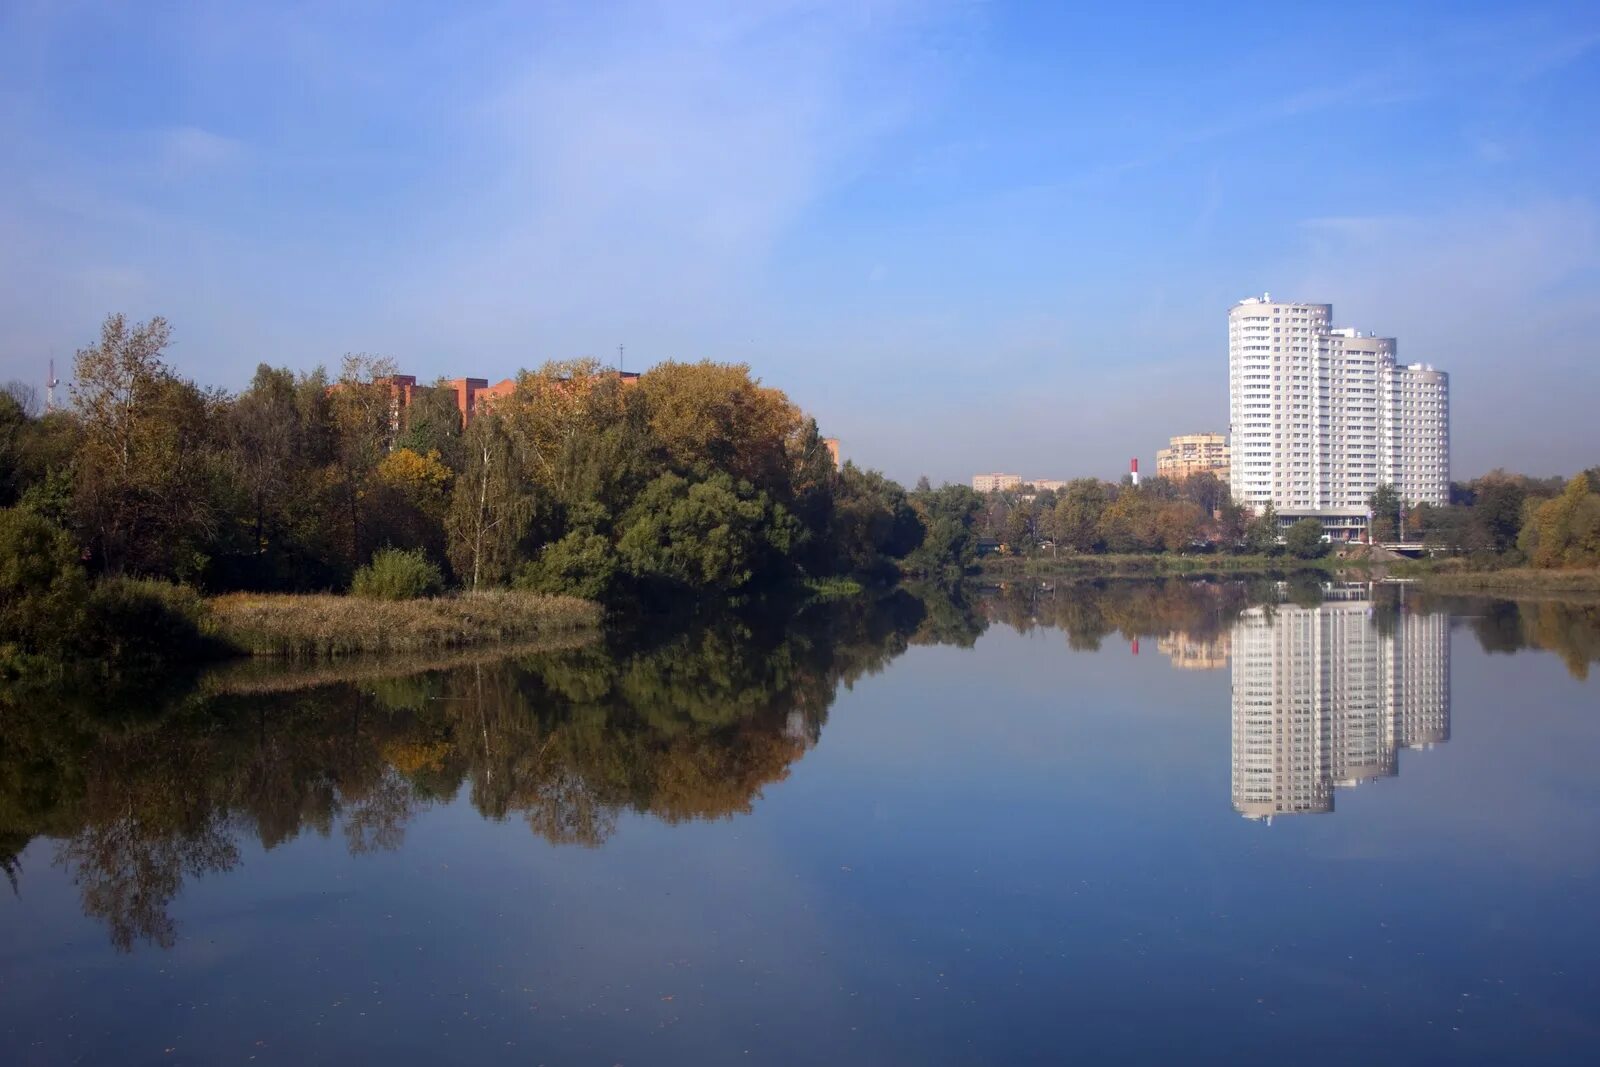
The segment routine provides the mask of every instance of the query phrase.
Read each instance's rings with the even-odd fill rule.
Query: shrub
[[[82,643],[84,653],[101,661],[102,666],[120,671],[150,669],[175,661],[198,657],[206,650],[206,606],[194,588],[151,579],[111,578],[96,585],[89,594]]]
[[[63,660],[69,653],[83,622],[87,585],[76,548],[67,533],[46,519],[21,508],[0,509],[0,666],[28,655]]]
[[[613,591],[620,568],[620,560],[609,540],[601,534],[573,531],[562,538],[545,546],[536,560],[519,568],[514,584],[517,588],[539,593],[568,595],[590,600],[605,601]]]
[[[419,550],[384,549],[375,553],[370,564],[357,570],[352,585],[352,593],[359,597],[388,600],[409,600],[436,594],[443,590],[443,577],[440,569]]]

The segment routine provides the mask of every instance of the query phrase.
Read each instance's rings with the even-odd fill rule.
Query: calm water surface
[[[988,1064],[1082,1062],[1593,1063],[1600,1035],[1600,688],[1600,610],[1585,604],[1427,599],[1391,588],[1200,584],[1028,585],[812,610],[800,618],[723,624],[614,649],[530,650],[411,674],[360,664],[312,676],[236,668],[161,695],[0,698],[0,995],[0,1063],[109,1063]]]

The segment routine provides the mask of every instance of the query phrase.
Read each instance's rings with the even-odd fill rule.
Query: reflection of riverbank
[[[585,647],[599,640],[594,633],[572,632],[532,641],[473,646],[424,654],[367,654],[331,660],[321,659],[299,660],[276,657],[257,657],[227,661],[203,672],[196,686],[209,695],[248,695],[292,692],[334,684],[368,682],[445,670]]]
[[[1398,749],[1427,747],[1449,739],[1449,618],[1443,614],[1419,614],[1401,610],[1388,615],[1376,615],[1372,602],[1345,588],[1338,599],[1314,606],[1284,605],[1253,608],[1241,614],[1233,636],[1232,783],[1234,808],[1248,818],[1333,811],[1335,789],[1397,774]]]
[[[167,699],[133,702],[113,694],[36,693],[13,704],[0,697],[0,870],[22,891],[22,853],[36,837],[52,838],[55,862],[72,873],[86,913],[105,921],[116,946],[173,945],[178,933],[167,907],[188,880],[234,871],[248,841],[269,849],[305,834],[342,835],[351,853],[398,848],[418,813],[463,795],[485,819],[518,819],[549,842],[594,847],[604,844],[627,812],[672,823],[748,813],[756,798],[817,743],[838,688],[898,656],[923,620],[917,601],[897,593],[876,601],[851,602],[775,619],[727,619],[630,647],[536,645],[473,651],[435,661],[366,658],[307,667],[238,663]]]

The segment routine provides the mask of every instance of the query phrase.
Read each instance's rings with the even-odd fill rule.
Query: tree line
[[[1534,477],[1497,470],[1468,482],[1452,484],[1450,504],[1440,507],[1421,505],[1406,511],[1391,490],[1381,489],[1373,502],[1375,529],[1401,532],[1408,538],[1419,538],[1429,546],[1468,557],[1487,566],[1522,565],[1544,568],[1600,566],[1600,465],[1567,479]]]
[[[735,598],[787,583],[889,578],[922,543],[928,517],[898,484],[848,463],[838,470],[816,426],[781,390],[761,385],[744,365],[663,362],[631,385],[593,360],[552,362],[518,375],[516,392],[465,421],[450,389],[418,389],[408,405],[396,403],[391,360],[350,354],[335,373],[262,366],[239,394],[201,387],[179,374],[166,359],[172,329],[160,317],[140,324],[112,314],[95,344],[77,352],[68,406],[44,414],[26,388],[9,387],[0,398],[0,645],[26,640],[48,608],[80,594],[75,570],[96,583],[128,577],[182,583],[206,591],[344,591],[379,552],[407,554],[425,563],[418,589],[510,586],[612,602],[661,603],[701,595]],[[25,556],[50,565],[23,566]]]
[[[1077,478],[1058,491],[1029,487],[972,495],[963,514],[972,534],[974,553],[985,544],[1018,555],[1210,552],[1316,558],[1329,550],[1319,523],[1307,518],[1283,528],[1270,505],[1257,515],[1231,498],[1227,484],[1207,471],[1176,481],[1156,476],[1138,485]],[[1392,485],[1380,485],[1367,501],[1373,542],[1417,541],[1437,550],[1464,555],[1485,566],[1600,567],[1600,466],[1567,479],[1532,477],[1498,470],[1467,482],[1453,483],[1448,506],[1407,505]]]

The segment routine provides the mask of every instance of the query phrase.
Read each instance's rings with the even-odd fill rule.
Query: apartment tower
[[[1369,498],[1380,484],[1393,484],[1405,504],[1446,505],[1449,494],[1449,424],[1448,375],[1426,364],[1399,364],[1396,340],[1332,326],[1332,305],[1275,301],[1266,295],[1238,302],[1229,311],[1229,377],[1232,491],[1235,499],[1258,510],[1270,503],[1285,518],[1319,516],[1327,522],[1364,516]]]

